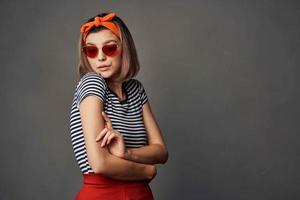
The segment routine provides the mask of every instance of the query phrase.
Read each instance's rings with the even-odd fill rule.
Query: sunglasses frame
[[[91,58],[96,58],[98,56],[99,52],[100,49],[101,49],[105,56],[112,57],[113,57],[117,56],[120,50],[118,48],[122,45],[118,43],[114,43],[112,44],[106,44],[104,45],[100,48],[98,46],[94,44],[90,45],[91,44],[82,46],[81,50],[85,55],[86,57]],[[85,46],[86,47],[88,46],[92,46],[97,48],[97,53],[95,57],[91,57],[86,54],[84,50]],[[117,47],[116,52],[113,56],[109,55],[106,54],[103,50],[104,47],[106,46],[110,46],[112,45],[116,45]]]

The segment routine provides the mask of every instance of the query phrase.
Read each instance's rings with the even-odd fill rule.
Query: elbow
[[[161,161],[161,164],[165,164],[167,161],[169,156],[168,155],[168,150],[167,149],[164,151],[163,158]]]
[[[162,147],[162,151],[160,152],[162,152],[160,158],[159,163],[164,164],[167,162],[169,156],[168,151],[166,147]]]

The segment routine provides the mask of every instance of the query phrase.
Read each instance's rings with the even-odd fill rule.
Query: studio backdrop
[[[135,42],[141,67],[140,71],[136,78],[143,83],[151,106],[166,142],[170,157],[165,165],[157,165],[157,175],[150,184],[156,200],[267,200],[293,200],[300,199],[300,143],[299,113],[300,99],[299,89],[300,43],[300,1],[285,0],[245,1],[234,0],[166,1],[57,1],[40,1],[36,0],[18,1],[2,0],[0,4],[1,36],[0,82],[1,86],[1,137],[0,141],[1,167],[0,199],[7,200],[61,199],[65,200],[74,198],[82,183],[82,178],[72,150],[69,128],[69,117],[74,90],[78,79],[78,43],[80,26],[91,16],[104,12],[116,12],[128,26]]]

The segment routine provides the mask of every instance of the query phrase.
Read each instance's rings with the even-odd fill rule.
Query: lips
[[[108,70],[110,66],[111,65],[101,65],[97,67],[99,70],[104,71]]]
[[[102,65],[98,66],[98,68],[102,68],[109,67],[109,65]]]

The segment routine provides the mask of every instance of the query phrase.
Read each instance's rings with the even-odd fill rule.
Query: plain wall
[[[77,67],[78,61],[77,50],[80,27],[85,20],[101,12],[116,12],[126,23],[134,39],[141,65],[141,69],[137,78],[144,84],[150,104],[161,129],[169,151],[169,161],[164,165],[158,165],[158,174],[150,184],[156,200],[225,200],[253,200],[280,199],[295,200],[300,198],[300,164],[299,91],[300,1],[278,0],[249,0],[163,1],[40,1],[36,0],[18,1],[0,1],[1,37],[0,41],[1,49],[0,71],[1,75],[1,141],[0,199],[18,200],[51,199],[74,199],[82,184],[82,178],[72,150],[69,129],[69,117],[72,99],[78,76]]]

